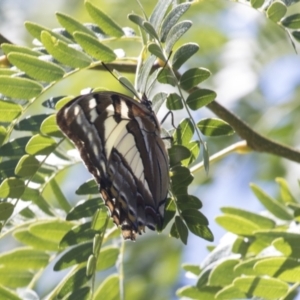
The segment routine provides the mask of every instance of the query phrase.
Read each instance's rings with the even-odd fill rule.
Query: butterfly
[[[164,209],[169,187],[169,162],[166,148],[160,134],[160,126],[156,116],[151,107],[151,102],[144,97],[139,102],[123,94],[105,91],[91,93],[76,97],[59,110],[57,114],[57,123],[62,131],[75,145],[79,151],[82,159],[90,172],[94,177],[99,186],[99,190],[110,212],[115,224],[120,226],[124,239],[136,240],[136,233],[145,232],[145,226],[153,230],[161,228],[163,223]]]

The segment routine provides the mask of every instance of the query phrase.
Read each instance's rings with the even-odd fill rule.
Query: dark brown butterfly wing
[[[93,175],[100,186],[100,191],[111,213],[113,219],[116,224],[121,226],[124,238],[134,240],[137,232],[141,234],[146,225],[153,230],[162,226],[164,208],[169,186],[169,171],[168,158],[164,144],[160,136],[160,128],[155,115],[147,106],[121,94],[110,92],[100,92],[80,96],[72,100],[57,113],[57,123],[63,132],[73,141],[88,169]]]

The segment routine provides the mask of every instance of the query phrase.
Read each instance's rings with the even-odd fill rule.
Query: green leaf
[[[241,217],[250,221],[254,223],[262,229],[271,229],[275,227],[275,222],[271,219],[248,211],[232,207],[222,207],[221,210],[223,213],[228,214],[235,215]]]
[[[145,91],[149,76],[153,65],[156,59],[156,56],[152,55],[150,55],[146,60],[142,66],[140,72],[138,76],[137,82],[137,86],[140,91]]]
[[[234,131],[230,125],[224,121],[220,119],[210,118],[206,118],[208,119],[203,119],[198,122],[197,126],[204,135],[209,136],[224,136],[224,135],[228,136],[234,134]]]
[[[255,271],[259,274],[266,275],[280,279],[287,282],[293,283],[300,282],[300,262],[295,259],[284,257],[273,257],[271,258],[267,258],[263,259],[256,263],[254,267]]]
[[[219,288],[213,287],[208,287],[206,286],[200,289],[196,288],[198,287],[190,286],[186,286],[182,288],[181,288],[178,290],[177,290],[176,294],[180,297],[195,299],[204,300],[214,300],[215,298],[215,294],[218,292]]]
[[[202,143],[203,147],[203,161],[206,173],[208,174],[209,170],[209,154],[207,146],[207,143],[205,142]]]
[[[98,231],[100,231],[106,223],[107,222],[107,218],[109,218],[108,210],[107,207],[103,206],[101,208],[97,209],[97,210],[93,216],[91,227],[92,228]]]
[[[281,231],[275,229],[273,230],[267,230],[263,231],[261,230],[255,233],[256,238],[264,242],[265,243],[270,244],[272,243],[276,249],[277,249],[283,253],[284,255],[296,258],[300,258],[300,246],[298,242],[299,240],[299,234],[292,233]]]
[[[257,224],[243,217],[237,216],[238,215],[224,214],[226,215],[219,216],[215,219],[217,223],[228,231],[229,231],[238,235],[247,236],[251,236],[253,235],[255,231],[259,230],[260,228]]]
[[[38,95],[42,92],[43,88],[43,86],[37,82],[29,79],[23,78],[13,77],[2,75],[0,77],[0,93],[2,93],[7,96],[14,98],[23,99],[28,100]]]
[[[167,36],[171,28],[176,24],[179,19],[189,8],[191,4],[189,3],[183,3],[174,7],[169,13],[164,20],[162,24],[160,35],[161,39],[161,42],[165,42]]]
[[[172,61],[172,66],[173,68],[178,70],[187,60],[199,50],[199,46],[197,44],[193,43],[188,43],[183,45],[178,49],[176,51],[174,54]]]
[[[283,26],[292,29],[299,29],[300,27],[300,14],[298,13],[299,14],[294,14],[287,17],[282,20],[281,23]]]
[[[60,205],[60,206],[66,213],[69,212],[72,207],[69,203],[68,201],[61,190],[61,188],[57,183],[55,177],[53,177],[50,181],[49,183],[53,193],[54,194],[57,201]]]
[[[277,22],[281,20],[285,15],[287,11],[287,8],[285,4],[281,1],[276,1],[272,3],[271,4],[268,8],[266,13],[268,18],[275,22]]]
[[[219,300],[224,299],[224,300],[231,299],[247,299],[247,294],[234,287],[234,285],[233,284],[225,287],[216,293],[215,298]]]
[[[179,110],[183,108],[183,104],[181,96],[176,93],[172,93],[167,96],[167,98],[166,105],[169,110]]]
[[[191,273],[197,276],[200,275],[201,271],[201,269],[199,265],[186,264],[182,264],[182,268],[186,271]]]
[[[120,299],[119,282],[119,278],[118,274],[115,274],[108,276],[101,284],[96,291],[94,295],[94,300],[101,300],[105,299],[114,300],[118,300]]]
[[[88,258],[92,253],[92,242],[86,242],[88,243],[83,243],[76,246],[64,253],[56,263],[53,268],[56,271],[62,270],[77,264],[82,263],[88,260]]]
[[[57,60],[63,64],[75,68],[85,68],[91,64],[92,60],[88,55],[70,46],[66,43],[54,37],[53,35],[46,31],[41,32],[41,40],[43,44],[49,53]]]
[[[107,34],[114,37],[121,37],[125,34],[124,33],[121,27],[116,23],[108,16],[90,2],[86,1],[85,4],[87,10],[89,14],[99,27]]]
[[[11,177],[15,176],[15,172],[14,172],[17,165],[19,161],[19,159],[12,159],[8,160],[0,162],[0,178],[4,178]]]
[[[183,194],[184,188],[185,188],[193,181],[193,177],[191,174],[189,169],[185,167],[181,166],[176,166],[171,169],[171,174],[172,172],[171,178],[171,182],[172,190],[175,195],[180,194],[180,195]]]
[[[83,32],[90,35],[95,37],[95,35],[92,31],[72,17],[66,14],[59,12],[57,12],[56,15],[57,18],[62,27],[65,28],[72,36],[76,31],[81,32]]]
[[[85,202],[79,204],[72,209],[67,215],[66,219],[69,220],[76,220],[85,217],[90,217],[94,214],[97,209],[102,207],[104,206],[102,198],[94,198],[84,201]]]
[[[171,28],[166,38],[166,53],[169,54],[172,49],[174,45],[185,32],[192,26],[192,22],[190,21],[183,21],[179,23],[178,23]]]
[[[279,184],[280,188],[280,193],[281,199],[282,199],[284,203],[297,203],[297,201],[292,194],[288,186],[287,181],[283,178],[278,177],[274,180]]]
[[[251,5],[252,7],[258,9],[256,8],[260,8],[264,3],[264,0],[250,0]]]
[[[200,209],[202,206],[202,204],[200,200],[196,197],[192,195],[179,195],[181,196],[177,196],[177,200],[176,203],[180,210],[183,211],[187,209]]]
[[[173,135],[175,145],[176,144],[183,145],[187,147],[190,141],[193,136],[194,132],[194,128],[193,124],[189,118],[185,118],[187,119],[183,119],[177,127]]]
[[[0,188],[0,198],[20,198],[24,192],[25,188],[25,184],[24,181],[16,178],[7,178],[1,183]]]
[[[103,44],[95,38],[87,34],[79,32],[75,32],[74,35],[75,39],[82,48],[90,55],[96,59],[105,62],[110,62],[116,59],[116,54],[108,47]]]
[[[185,160],[182,161],[182,165],[187,167],[188,166],[192,164],[198,157],[200,152],[200,142],[198,141],[192,141],[186,146],[184,146],[188,149],[189,149],[191,154],[189,158]]]
[[[0,45],[4,53],[7,55],[11,52],[16,52],[26,54],[33,56],[38,56],[42,55],[42,53],[31,49],[27,47],[11,44],[4,43]]]
[[[148,34],[153,38],[157,40],[159,40],[157,33],[151,23],[147,21],[144,21],[142,25],[143,25],[143,27]]]
[[[186,209],[181,212],[181,215],[184,219],[188,226],[190,224],[193,225],[208,225],[208,221],[206,217],[199,211],[195,209]]]
[[[23,137],[12,140],[8,142],[0,147],[0,156],[9,156],[7,157],[14,156],[21,156],[26,154],[25,147],[28,142],[30,138],[29,136],[25,136],[27,137]]]
[[[101,249],[97,263],[97,268],[96,266],[97,271],[104,270],[112,267],[117,264],[116,263],[119,255],[119,248],[115,246],[108,246]]]
[[[289,287],[288,284],[280,280],[273,278],[267,278],[251,276],[246,277],[238,278],[234,280],[234,287],[235,287],[246,293],[249,293],[249,295],[263,298],[264,299],[277,299],[283,296],[287,292]]]
[[[37,250],[30,248],[25,247],[23,248],[18,248],[11,251],[0,254],[0,264],[6,267],[10,268],[10,270],[16,269],[17,270],[24,270],[28,269],[39,270],[45,267],[49,262],[49,255],[42,251]]]
[[[169,84],[173,86],[176,86],[177,82],[176,78],[173,75],[169,69],[165,68],[163,69],[161,69],[158,74],[157,79],[160,83],[167,84]]]
[[[13,213],[14,209],[14,205],[8,202],[0,202],[0,220],[3,221],[7,220]],[[0,191],[1,193],[1,189],[3,182],[0,187]],[[1,196],[0,196],[0,197],[5,198]]]
[[[29,232],[37,237],[41,238],[54,243],[58,244],[66,233],[74,226],[74,224],[69,222],[57,219],[57,220],[42,221],[37,221],[36,223],[29,226]]]
[[[190,151],[185,147],[181,145],[173,145],[172,147],[168,149],[168,154],[170,161],[170,166],[173,166],[179,163],[190,156]]]
[[[91,228],[91,222],[87,222],[72,228],[72,229],[67,232],[63,237],[60,242],[60,247],[62,247],[74,245],[92,240],[95,235],[98,231]]]
[[[190,231],[197,236],[198,236],[206,240],[211,242],[214,241],[214,237],[212,233],[208,227],[209,226],[204,225],[200,225],[200,224],[195,225],[188,223],[190,224],[187,224]]]
[[[0,122],[10,122],[16,119],[22,112],[22,106],[21,106],[18,104],[5,100],[0,100],[0,112],[1,110],[0,118]]]
[[[77,289],[73,292],[65,297],[64,296],[64,300],[87,300],[91,299],[91,296],[90,287],[87,286]]]
[[[36,236],[31,233],[26,229],[19,229],[14,231],[13,235],[15,239],[24,244],[31,247],[39,250],[50,251],[57,251],[58,249],[58,243],[53,242]]]
[[[174,199],[170,198],[168,198],[165,205],[165,210],[163,223],[162,230],[163,230],[174,217],[176,212],[176,207]]]
[[[213,91],[205,89],[198,89],[200,90],[196,90],[189,95],[186,101],[187,105],[193,110],[196,110],[204,106],[205,106],[214,100],[215,100],[216,96],[216,93]]]
[[[15,168],[15,174],[21,177],[27,177],[31,176],[36,173],[40,166],[40,162],[33,156],[29,155],[24,155],[18,162]]]
[[[43,81],[48,82],[56,81],[60,79],[64,76],[65,72],[63,68],[54,63],[42,60],[37,57],[25,54],[19,53],[10,53],[8,56],[9,61],[14,65],[34,79]]]
[[[283,220],[292,220],[293,218],[292,214],[290,214],[286,208],[279,202],[274,199],[268,195],[261,189],[257,186],[253,184],[249,184],[252,190],[258,199],[265,207],[267,209],[275,216]]]
[[[149,19],[151,24],[152,24],[156,31],[158,31],[164,16],[166,12],[172,1],[170,0],[167,0],[163,1],[158,1],[152,13],[151,14],[150,19]]]
[[[0,279],[1,285],[5,285],[5,287],[14,288],[18,288],[20,287],[29,285],[29,284],[33,277],[33,273],[29,271],[25,270],[24,271],[16,270],[9,270],[9,268],[1,266],[0,271]],[[0,299],[13,299],[9,297],[3,297],[1,294],[1,289],[0,291]]]
[[[33,22],[26,21],[25,24],[25,26],[27,30],[32,36],[40,41],[41,41],[41,33],[44,31],[48,32],[56,38],[65,42],[65,43],[72,44],[73,42],[73,41],[67,38],[62,35],[55,32],[53,32],[49,29],[38,24]]]
[[[146,21],[145,19],[140,16],[133,13],[129,13],[131,14],[128,14],[128,19],[132,21],[134,23],[143,28],[143,24],[145,20]]]
[[[95,194],[99,194],[99,188],[95,180],[94,179],[90,179],[78,187],[78,189],[74,192],[78,195],[84,195]]]
[[[29,141],[25,149],[28,154],[35,155],[47,155],[51,153],[56,147],[57,144],[55,140],[50,137],[44,136],[37,134],[32,137]]]
[[[2,145],[6,138],[7,132],[8,131],[4,128],[6,127],[0,126],[0,146]]]
[[[149,52],[151,53],[163,61],[165,61],[165,57],[162,50],[160,46],[153,42],[149,44],[148,47]]]
[[[257,258],[252,258],[245,260],[247,261],[242,261],[238,264],[236,265],[235,269],[235,273],[238,275],[257,275],[254,269],[254,265],[263,258],[259,258],[255,257]]]
[[[292,35],[299,43],[300,39],[300,31],[298,30],[292,32]]]
[[[86,268],[84,267],[78,270],[77,269],[70,271],[72,272],[67,275],[69,276],[68,278],[64,283],[59,292],[57,295],[57,299],[61,299],[69,293],[74,291],[75,292],[83,286],[89,279],[86,275]]]
[[[39,115],[34,115],[28,116],[24,119],[23,119],[16,124],[15,127],[16,130],[25,131],[39,132],[41,124],[49,115],[50,114],[37,114]]]
[[[188,234],[188,230],[186,226],[182,220],[179,216],[176,216],[175,219],[175,223],[177,231],[182,242],[186,245],[187,243]]]
[[[220,263],[215,267],[214,267],[209,276],[209,280],[208,285],[211,286],[221,286],[223,287],[232,283],[236,276],[234,272],[234,268],[239,262],[239,260],[235,259],[227,259],[225,260]]]
[[[52,115],[51,115],[44,120],[41,125],[40,128],[41,133],[45,135],[48,135],[61,138],[63,135],[57,124],[56,119],[56,115],[54,114]]]
[[[159,110],[163,104],[167,97],[167,93],[164,93],[163,92],[159,93],[155,94],[155,95],[152,99],[152,110],[157,114]]]
[[[24,201],[31,201],[35,202],[40,200],[40,194],[39,190],[31,188],[29,188],[28,185],[25,189],[24,193],[22,194],[21,199]]]
[[[181,88],[185,90],[189,90],[196,86],[205,80],[210,77],[211,73],[208,69],[202,68],[193,68],[188,70],[181,76],[180,80],[180,84]]]

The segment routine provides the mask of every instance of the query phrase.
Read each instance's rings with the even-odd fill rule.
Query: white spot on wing
[[[122,101],[121,102],[120,104],[121,108],[121,116],[124,118],[128,118],[128,112],[129,110],[127,105],[126,102]]]
[[[105,132],[105,136],[106,142],[105,146],[107,155],[108,157],[110,154],[112,149],[115,145],[117,140],[121,139],[122,137],[128,133],[126,127],[126,126],[128,122],[127,120],[123,120],[115,126],[109,136],[108,137],[107,132]],[[113,119],[114,118],[109,118],[113,120],[113,122],[111,120],[110,123],[116,123]],[[107,128],[107,123],[106,125],[107,120],[103,123],[105,123],[105,128]]]
[[[94,98],[93,98],[89,100],[88,107],[90,109],[94,109],[97,105],[96,99]]]
[[[95,122],[96,118],[98,117],[98,113],[97,113],[96,109],[94,109],[90,111],[89,114],[89,118],[90,122],[93,122],[91,123]]]

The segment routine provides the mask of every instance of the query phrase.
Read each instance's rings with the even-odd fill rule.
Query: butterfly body
[[[78,149],[82,158],[88,169],[93,175],[99,185],[100,191],[115,223],[121,227],[124,238],[134,240],[137,232],[141,234],[146,226],[153,230],[162,226],[164,207],[168,192],[169,184],[169,166],[167,153],[163,142],[160,136],[160,126],[154,113],[151,109],[150,102],[145,99],[140,102],[122,94],[111,92],[98,92],[77,97],[65,105],[57,114],[57,123],[66,136],[72,140]]]

